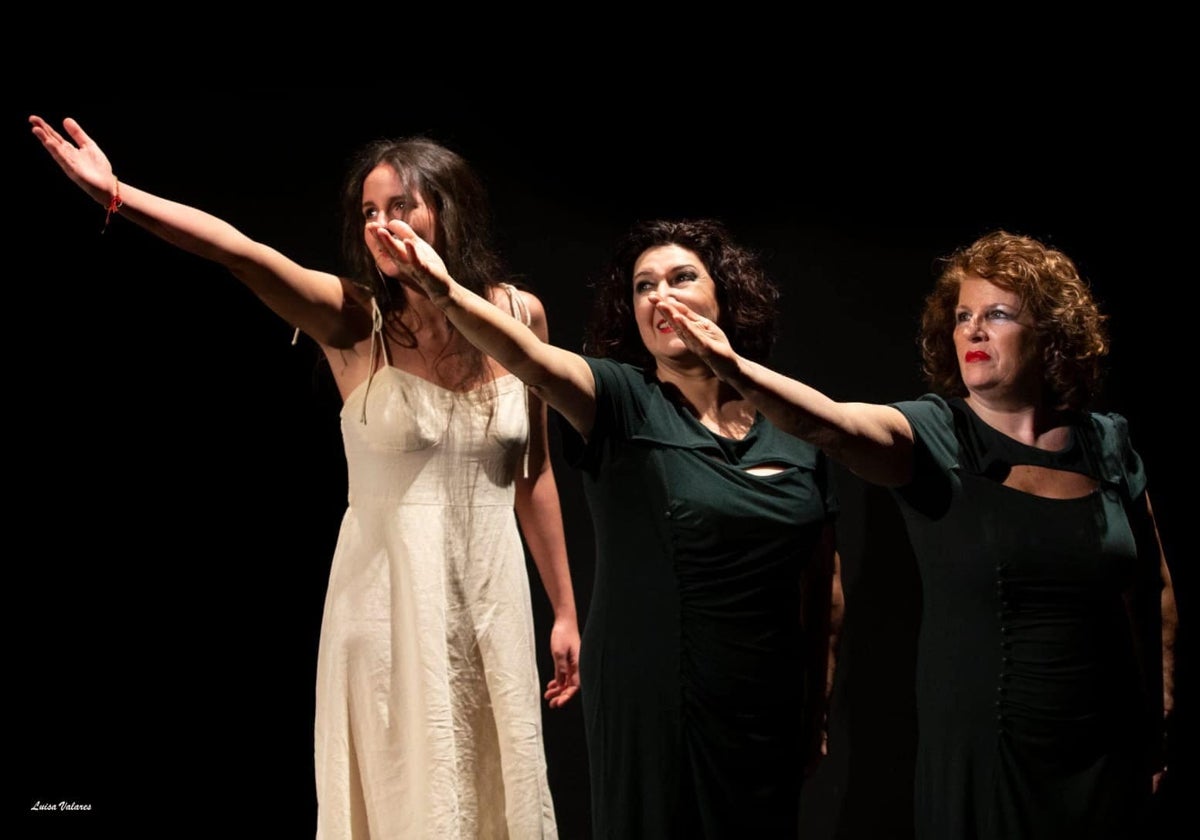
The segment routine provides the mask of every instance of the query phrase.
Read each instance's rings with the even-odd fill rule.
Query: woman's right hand
[[[74,143],[66,139],[40,117],[32,114],[29,118],[34,136],[40,141],[67,176],[101,204],[108,204],[116,188],[116,181],[111,164],[104,153],[72,118],[66,118],[63,122],[63,127]]]

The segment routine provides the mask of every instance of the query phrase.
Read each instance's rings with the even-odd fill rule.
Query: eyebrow
[[[407,191],[405,192],[393,194],[387,197],[384,203],[390,203],[398,199],[408,201],[414,200],[417,196],[416,191]],[[375,203],[372,201],[368,200],[363,202],[364,207]]]
[[[700,270],[698,266],[690,263],[683,263],[667,269],[666,273],[669,274],[676,272],[682,269],[690,269],[699,272]],[[653,276],[653,272],[649,270],[643,270],[633,275],[634,279],[649,275]]]
[[[995,301],[983,304],[980,308],[1003,307],[1015,309],[1020,309],[1024,307],[1019,303],[1012,303],[1000,301]],[[956,310],[967,310],[973,308],[967,305],[959,303],[955,307]]]

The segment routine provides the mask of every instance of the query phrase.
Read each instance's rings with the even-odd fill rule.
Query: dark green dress
[[[1129,500],[1141,500],[1145,485],[1141,461],[1129,443],[1125,419],[1118,415],[1080,414],[1064,451],[1049,452],[1025,445],[989,427],[961,400],[930,396],[896,404],[915,430],[917,471],[913,481],[897,492],[921,573],[923,598],[916,681],[919,734],[915,798],[916,836],[919,840],[1062,840],[1133,837],[1149,791],[1149,739],[1161,710],[1151,674],[1158,639],[1140,651],[1134,641],[1137,611],[1126,607],[1125,594],[1136,590],[1157,601],[1158,557],[1139,557],[1137,533],[1144,527]],[[1076,499],[1043,499],[1002,485],[1010,466],[1023,464],[1081,473],[1099,480],[1098,491]]]
[[[785,839],[796,835],[802,774],[801,743],[806,692],[821,693],[823,686],[805,686],[800,575],[836,509],[824,456],[817,449],[772,427],[760,414],[746,438],[734,441],[714,434],[668,397],[653,374],[609,360],[589,359],[596,385],[596,421],[586,444],[569,429],[563,432],[567,458],[582,471],[596,538],[596,575],[582,643],[580,669],[591,778],[595,840],[752,837]],[[763,477],[746,471],[759,464],[784,468]]]

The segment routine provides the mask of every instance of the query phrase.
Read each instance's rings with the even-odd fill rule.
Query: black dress
[[[806,692],[821,693],[822,685],[805,686],[801,575],[836,508],[824,457],[817,449],[772,427],[760,414],[744,440],[716,436],[668,397],[653,374],[609,360],[588,359],[596,382],[596,420],[587,442],[565,429],[564,443],[568,459],[581,470],[596,537],[596,576],[582,642],[580,670],[591,780],[595,840],[752,837],[785,838],[796,836],[802,775],[801,744]],[[757,465],[783,468],[767,476],[746,471]]]
[[[1149,566],[1157,576],[1158,558],[1139,557],[1129,510],[1146,488],[1141,462],[1130,445],[1123,417],[1085,413],[1071,428],[1070,445],[1055,453],[1027,446],[989,427],[962,401],[929,396],[896,405],[915,430],[917,471],[913,482],[897,491],[921,574],[923,599],[916,682],[919,733],[915,799],[916,837],[920,840],[984,840],[1133,838],[1149,794],[1148,744],[1158,706],[1142,663],[1151,649],[1139,650],[1134,612],[1126,603],[1128,593],[1146,590]],[[1076,472],[1096,478],[1099,490],[1080,498],[1050,500],[1002,485],[1010,466],[1023,464]]]

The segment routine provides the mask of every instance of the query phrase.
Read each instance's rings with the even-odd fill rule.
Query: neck
[[[399,315],[405,326],[409,328],[422,344],[427,340],[444,343],[451,339],[455,332],[446,315],[420,290],[413,289],[406,284],[402,288],[405,299],[405,308]]]
[[[694,366],[660,360],[656,367],[656,374],[660,382],[671,387],[686,406],[703,425],[726,437],[742,438],[753,424],[754,408],[732,388],[718,379],[709,367],[701,363]]]
[[[1063,412],[1041,404],[996,400],[972,393],[965,400],[979,418],[993,428],[1014,439],[1038,448],[1057,449],[1065,445],[1068,432]]]

